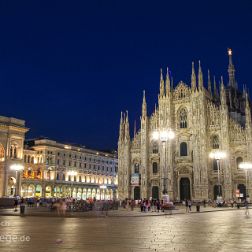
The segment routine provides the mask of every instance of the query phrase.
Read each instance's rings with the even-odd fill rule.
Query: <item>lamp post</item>
[[[216,198],[221,198],[220,181],[220,160],[224,159],[225,157],[226,159],[226,153],[224,151],[218,150],[216,151],[214,151],[210,152],[209,156],[211,159],[215,159],[217,164],[218,180],[218,197]]]
[[[243,162],[239,164],[239,168],[245,170],[246,180],[246,189],[245,194],[246,192],[245,199],[247,199],[248,195],[247,191],[248,192],[247,186],[248,184],[248,170],[251,170],[252,168],[252,163],[250,162]]]
[[[10,167],[10,169],[15,171],[16,175],[15,191],[15,195],[13,196],[17,196],[17,186],[19,183],[20,182],[18,178],[18,172],[22,171],[24,168],[25,167],[21,164],[12,164]]]
[[[170,140],[174,139],[175,135],[175,133],[170,129],[166,130],[157,131],[159,130],[157,130],[152,133],[152,136],[153,140],[159,141],[162,142],[163,149],[164,153],[164,178],[161,178],[164,180],[163,187],[163,195],[166,195],[167,193],[167,185],[166,185],[168,178],[166,163],[166,142]]]
[[[77,175],[77,171],[71,170],[67,172],[68,176],[71,176],[71,199],[73,196],[72,187],[73,185],[72,176],[76,176]]]

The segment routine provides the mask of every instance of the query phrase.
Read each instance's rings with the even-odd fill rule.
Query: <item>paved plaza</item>
[[[136,216],[131,218],[120,217],[114,218],[110,217],[98,218],[67,218],[43,217],[28,216],[24,217],[14,216],[0,216],[0,232],[1,236],[0,249],[1,252],[24,251],[22,252],[37,251],[72,251],[77,252],[81,251],[94,252],[133,252],[137,251],[141,252],[156,251],[201,251],[205,252],[214,251],[252,251],[251,229],[252,225],[252,217],[246,217],[243,209],[235,211],[226,211],[210,212],[191,214],[183,214],[160,216],[150,216],[140,217]],[[10,241],[11,237],[17,237],[17,241]],[[24,238],[20,242],[20,236]],[[4,240],[6,235],[8,240]]]

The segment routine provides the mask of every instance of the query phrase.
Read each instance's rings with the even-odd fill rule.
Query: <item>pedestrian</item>
[[[16,197],[14,200],[14,212],[17,212],[18,203],[18,199]]]
[[[20,204],[20,214],[23,215],[25,214],[25,202],[23,198],[22,197]]]
[[[203,203],[205,209],[206,206],[206,200],[204,198]]]
[[[157,209],[158,213],[160,210],[160,201],[158,199],[156,203]]]
[[[246,199],[244,205],[245,203],[245,215],[248,216],[249,216],[249,205],[247,200]]]
[[[191,209],[192,203],[190,199],[188,202],[189,211],[191,212]]]
[[[135,206],[135,201],[133,200],[132,199],[130,205],[131,203],[131,211],[133,211]]]
[[[36,207],[39,208],[40,204],[40,199],[37,199],[36,203]]]
[[[189,212],[189,206],[187,198],[185,201],[186,211],[186,213]]]

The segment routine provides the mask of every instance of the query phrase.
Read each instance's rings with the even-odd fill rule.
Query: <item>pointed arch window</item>
[[[187,110],[184,108],[182,108],[179,112],[179,124],[180,128],[187,128]]]

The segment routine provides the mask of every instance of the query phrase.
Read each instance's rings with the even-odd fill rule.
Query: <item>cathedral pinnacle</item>
[[[142,118],[145,118],[147,115],[147,106],[145,94],[145,90],[143,90],[143,95],[142,110]]]
[[[251,120],[251,112],[249,100],[247,91],[246,93],[245,104],[245,111],[246,125],[246,129],[250,131],[252,126],[251,123],[252,125]]]
[[[168,98],[170,95],[170,88],[171,82],[170,84],[169,70],[167,66],[166,80],[166,94]]]
[[[126,111],[125,126],[124,125],[125,129],[125,133],[124,134],[126,143],[130,138],[129,128],[129,124],[128,111]]]
[[[120,122],[119,133],[119,142],[121,143],[123,141],[124,137],[124,116],[122,111],[121,114]]]
[[[194,62],[192,62],[192,68],[191,81],[191,85],[192,91],[196,91],[196,77],[195,73]]]
[[[201,67],[200,60],[199,62],[198,77],[198,84],[199,90],[203,90],[203,76]]]
[[[221,76],[220,90],[221,96],[221,102],[222,106],[226,105],[226,93],[224,85],[223,77]]]
[[[208,90],[210,94],[212,94],[211,87],[211,83],[210,70],[208,70]]]
[[[232,55],[232,51],[229,47],[228,51],[229,61],[228,69],[229,81],[228,85],[234,88],[236,88],[235,73],[235,69],[233,64]]]
[[[160,72],[160,95],[161,97],[164,96],[164,83],[162,69],[161,67]]]

